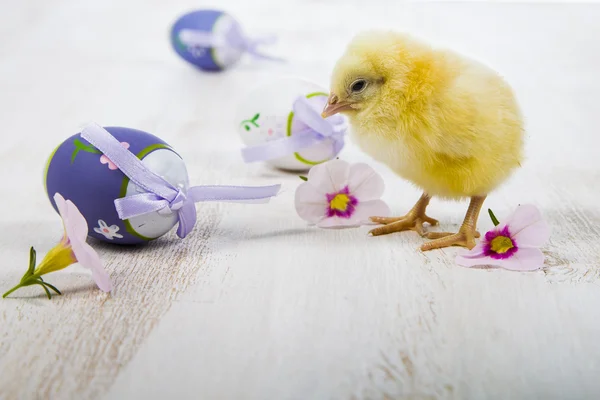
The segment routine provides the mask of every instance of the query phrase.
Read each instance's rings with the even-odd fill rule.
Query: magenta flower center
[[[511,257],[518,251],[518,247],[511,235],[508,227],[504,227],[501,231],[495,230],[486,233],[484,250],[486,255],[496,259],[506,259]]]
[[[336,216],[343,218],[350,218],[353,214],[355,212],[356,206],[358,203],[358,199],[350,194],[349,191],[348,186],[346,186],[336,193],[326,194],[327,201],[328,205],[326,211],[327,217],[331,217]]]

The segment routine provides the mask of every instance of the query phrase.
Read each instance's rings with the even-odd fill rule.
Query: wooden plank
[[[165,34],[176,15],[199,5],[190,1],[172,3],[156,1],[101,2],[66,0],[51,5],[31,0],[10,4],[10,12],[0,14],[0,31],[7,40],[0,42],[0,119],[3,123],[0,170],[3,215],[0,219],[1,289],[13,286],[25,270],[29,245],[35,245],[40,257],[60,238],[61,227],[43,192],[40,173],[49,152],[88,121],[139,128],[160,136],[175,147],[185,159],[193,184],[284,184],[284,193],[267,205],[201,204],[195,233],[180,241],[173,233],[145,247],[120,248],[94,242],[116,286],[111,296],[95,290],[87,270],[72,267],[47,278],[65,293],[49,301],[35,288],[23,289],[0,304],[0,399],[124,399],[175,397],[185,399],[461,399],[597,398],[599,394],[600,275],[599,180],[597,94],[600,88],[596,39],[600,33],[598,5],[400,4],[328,1],[223,1],[223,7],[231,10],[251,32],[279,32],[283,43],[276,48],[292,61],[283,65],[249,63],[223,74],[202,74],[182,63],[169,49]],[[241,145],[231,115],[241,94],[261,81],[283,73],[299,74],[327,85],[329,70],[353,32],[375,25],[406,29],[474,55],[496,66],[514,85],[527,118],[528,158],[521,171],[485,203],[501,218],[520,202],[539,205],[553,229],[545,270],[521,274],[498,270],[460,268],[453,262],[457,249],[420,253],[422,239],[411,233],[374,238],[366,237],[367,227],[335,232],[308,227],[294,213],[293,196],[300,179],[262,165],[244,165],[238,152]],[[387,187],[384,197],[397,215],[406,212],[420,193],[349,143],[341,157],[371,163],[384,177]],[[442,222],[441,230],[457,229],[467,205],[433,199],[430,214]],[[492,226],[484,215],[480,221],[482,231]]]

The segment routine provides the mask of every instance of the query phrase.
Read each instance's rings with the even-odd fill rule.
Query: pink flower
[[[534,205],[521,205],[507,218],[505,223],[498,224],[495,228],[488,232],[478,245],[471,250],[457,256],[456,261],[459,265],[467,267],[489,265],[517,271],[532,271],[543,267],[544,261],[544,256],[540,248],[549,239],[550,229],[548,225],[543,219],[539,210]]]
[[[386,216],[390,214],[390,208],[380,199],[385,187],[382,178],[368,164],[360,163],[351,165],[344,161],[336,159],[315,166],[310,169],[307,181],[301,184],[296,190],[295,199],[296,210],[301,218],[322,228],[355,227],[365,224],[370,224],[369,216],[378,215]]]
[[[84,217],[74,203],[69,200],[66,201],[59,193],[55,193],[54,199],[62,219],[65,231],[61,244],[66,247],[70,247],[75,261],[84,267],[90,269],[92,273],[92,277],[100,289],[106,292],[110,291],[112,286],[110,278],[104,269],[102,261],[97,253],[86,241],[88,234],[88,226]]]
[[[57,192],[53,197],[63,222],[64,234],[60,242],[46,254],[41,263],[35,269],[36,257],[36,252],[34,248],[30,248],[30,258],[29,267],[19,283],[1,296],[4,298],[20,288],[33,285],[41,285],[50,300],[52,291],[60,295],[61,293],[57,288],[42,278],[43,275],[63,269],[75,263],[79,263],[83,266],[91,269],[93,278],[100,289],[106,292],[111,290],[111,281],[104,269],[101,261],[97,253],[85,242],[88,235],[88,226],[86,220],[76,206],[71,201],[67,201]]]
[[[104,164],[108,164],[108,168],[111,170],[115,170],[119,168],[109,159],[109,158],[104,155],[101,155],[100,160],[101,163]],[[129,143],[125,142],[121,142],[120,144],[126,149],[128,149],[130,147]]]

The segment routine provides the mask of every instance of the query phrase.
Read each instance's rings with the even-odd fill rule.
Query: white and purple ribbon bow
[[[218,36],[211,32],[189,29],[182,29],[178,35],[181,42],[189,47],[201,47],[208,48],[231,47],[248,53],[257,58],[275,61],[284,61],[284,59],[264,54],[258,50],[258,46],[273,44],[277,39],[274,35],[255,38],[249,38],[244,34],[238,24],[233,24],[229,30],[223,35]]]
[[[187,188],[177,188],[158,175],[148,169],[133,153],[121,146],[119,141],[103,128],[95,124],[91,124],[82,129],[81,136],[100,151],[113,163],[134,183],[147,192],[116,199],[114,202],[119,218],[123,220],[154,212],[177,213],[178,219],[177,235],[182,238],[188,235],[195,225],[197,217],[195,203],[205,201],[243,201],[268,202],[271,197],[276,196],[280,189],[281,185],[253,187],[233,186],[198,186]]]
[[[304,96],[299,96],[293,104],[294,118],[298,119],[307,126],[307,128],[295,133],[291,136],[248,147],[242,149],[242,156],[245,162],[250,163],[250,162],[263,161],[284,157],[292,154],[328,139],[332,140],[333,154],[336,155],[340,152],[344,145],[344,138],[347,128],[344,117],[340,115],[334,115],[326,119],[322,118],[320,109],[315,108],[313,104]]]

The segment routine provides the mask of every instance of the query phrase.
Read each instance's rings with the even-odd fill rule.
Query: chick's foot
[[[425,211],[430,199],[429,195],[423,194],[417,203],[408,214],[402,217],[395,217],[391,218],[387,217],[372,217],[370,218],[373,222],[386,225],[369,231],[369,235],[376,236],[397,232],[411,230],[415,231],[422,236],[424,235],[423,224],[428,223],[433,226],[438,224],[438,221],[425,215]]]
[[[449,236],[457,234],[453,232],[427,232],[424,236],[429,239],[436,239],[443,238]],[[480,238],[480,233],[477,231],[474,232],[474,237],[476,238]]]
[[[421,250],[425,251],[453,246],[461,246],[470,249],[476,246],[475,239],[480,237],[480,233],[476,229],[476,225],[480,210],[486,197],[484,196],[473,196],[463,222],[463,223],[458,233],[438,232],[431,232],[425,235],[428,238],[433,240],[421,246]]]
[[[425,251],[447,247],[454,246],[461,246],[470,249],[476,246],[475,238],[479,237],[479,233],[472,228],[466,227],[468,228],[462,229],[458,233],[438,232],[427,233],[425,236],[430,239],[436,239],[421,245],[421,250]]]

